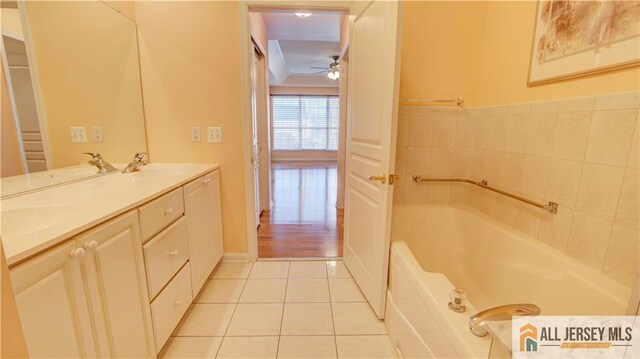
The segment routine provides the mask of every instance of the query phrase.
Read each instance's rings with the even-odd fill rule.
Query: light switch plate
[[[93,126],[92,131],[93,129],[93,141],[96,142],[103,142],[103,136],[102,127],[100,126]]]
[[[73,126],[69,129],[71,129],[71,139],[72,143],[87,143],[87,138],[86,127]]]
[[[207,130],[207,142],[210,143],[222,143],[222,127],[208,127]]]
[[[200,142],[201,138],[200,133],[200,127],[195,127],[195,126],[191,128],[191,141],[194,142]]]

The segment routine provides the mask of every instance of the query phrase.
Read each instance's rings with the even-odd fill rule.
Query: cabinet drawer
[[[171,223],[182,216],[184,212],[183,195],[182,188],[178,188],[144,205],[139,208],[139,214],[142,238],[143,242],[147,240],[159,232]]]
[[[149,294],[150,298],[154,297],[183,265],[189,259],[189,251],[187,235],[187,230],[185,217],[182,217],[143,246]]]
[[[151,304],[152,319],[154,330],[156,349],[156,354],[160,351],[166,342],[172,332],[188,308],[192,300],[191,290],[190,267],[187,263],[156,298]]]

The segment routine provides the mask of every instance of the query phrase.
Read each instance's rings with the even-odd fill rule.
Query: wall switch
[[[71,137],[72,143],[87,143],[87,137],[86,128],[84,127],[71,127]]]
[[[201,138],[200,133],[200,127],[192,127],[191,130],[191,141],[194,142],[200,142]]]
[[[207,142],[210,143],[222,143],[222,127],[208,127],[207,130]]]
[[[103,138],[102,127],[100,126],[95,126],[92,128],[93,132],[93,141],[96,142],[103,142]]]

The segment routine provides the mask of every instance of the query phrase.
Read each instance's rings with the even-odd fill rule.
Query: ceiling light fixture
[[[295,12],[295,15],[300,18],[307,18],[311,16],[312,14],[313,13],[305,12]]]
[[[339,79],[340,75],[340,66],[337,60],[338,60],[339,56],[333,56],[334,62],[329,65],[329,69],[328,70],[327,75],[331,80],[335,80]]]

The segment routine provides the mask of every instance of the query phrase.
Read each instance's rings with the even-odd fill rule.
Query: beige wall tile
[[[636,124],[632,141],[630,148],[627,164],[628,167],[635,168],[640,168],[640,159],[639,161],[640,155],[640,110],[639,110],[636,117]]]
[[[561,206],[560,206],[557,214],[545,213],[541,218],[538,236],[539,240],[564,253],[566,250],[571,225],[573,217],[573,209]]]
[[[496,205],[494,215],[496,219],[510,226],[514,226],[516,217],[518,201],[514,199],[505,196],[501,196],[496,198]]]
[[[408,142],[409,146],[430,146],[432,142],[431,143],[432,134],[433,122],[432,118],[428,117],[418,117],[412,116],[410,120],[408,138]]]
[[[603,273],[619,281],[628,286],[632,286],[637,277],[640,263],[639,259],[640,251],[640,241],[638,231],[618,224],[614,224],[612,230],[603,270]]]
[[[455,150],[452,148],[431,148],[431,156],[429,166],[429,172],[425,172],[431,176],[436,177],[450,177],[453,171],[455,163]]]
[[[455,116],[448,116],[446,117],[436,117],[433,119],[432,146],[453,147],[455,140],[456,120],[457,120]]]
[[[474,117],[465,116],[467,117],[458,117],[456,127],[456,134],[455,145],[461,147],[472,147],[474,143]]]
[[[485,170],[485,176],[482,178],[487,181],[493,186],[501,187],[501,183],[502,174],[504,170],[504,161],[506,153],[501,151],[488,150],[486,153],[487,159]]]
[[[502,172],[502,177],[500,181],[502,187],[509,190],[514,191],[519,191],[521,187],[523,174],[524,162],[525,156],[521,154],[511,153],[506,153],[504,159],[504,168]]]
[[[549,165],[548,179],[544,199],[555,202],[571,208],[575,207],[576,198],[581,177],[582,172],[583,162],[558,159],[551,159]]]
[[[412,106],[411,109],[411,116],[414,117],[429,117],[433,116],[433,108],[429,107],[419,106]]]
[[[636,92],[628,93],[609,94],[596,97],[595,100],[594,110],[600,110],[623,109],[631,109],[638,108],[640,104],[640,93]]]
[[[522,202],[518,202],[518,206],[516,213],[514,226],[515,228],[532,237],[537,239],[540,223],[540,219],[542,215],[541,210],[528,204]]]
[[[429,171],[429,167],[431,154],[431,148],[421,147],[409,147],[407,151],[407,156],[406,173],[409,175],[428,175]]]
[[[446,204],[450,202],[450,184],[442,183],[434,183],[428,185],[427,196],[427,203],[436,204]]]
[[[508,151],[522,153],[526,152],[527,144],[527,138],[529,131],[530,115],[512,115],[508,118],[506,143],[505,148]]]
[[[397,133],[397,146],[407,146],[409,140],[408,138],[409,134],[410,116],[399,116],[398,120]]]
[[[408,148],[405,146],[397,146],[396,150],[395,169],[395,174],[399,175],[403,175],[406,173],[407,163],[407,158]]]
[[[490,108],[490,114],[495,117],[496,116],[500,116],[509,114],[511,111],[511,106],[509,105],[503,105],[501,106],[494,106]]]
[[[583,169],[577,196],[576,209],[588,214],[610,221],[613,221],[624,175],[624,168],[585,163]]]
[[[602,270],[612,224],[612,223],[596,217],[578,211],[574,211],[567,247],[567,254],[581,262],[599,271]]]
[[[514,104],[510,106],[509,107],[509,114],[514,115],[525,114],[529,114],[531,111],[531,104],[529,103],[524,103],[522,104]]]
[[[592,111],[593,109],[595,100],[594,97],[583,97],[581,98],[577,98],[564,100],[560,102],[559,108],[559,112],[563,112],[586,111]]]
[[[471,148],[459,148],[461,147],[455,149],[455,161],[453,170],[451,175],[458,177],[469,177],[471,170],[471,165],[473,160],[473,156],[474,150]]]
[[[402,178],[396,180],[396,181],[393,186],[393,203],[404,203],[405,201],[405,196],[406,178],[402,177]]]
[[[560,113],[558,116],[556,131],[552,154],[552,157],[582,161],[584,158],[591,125],[591,120],[592,112],[569,112],[565,113]]]
[[[535,156],[526,155],[524,161],[521,188],[521,192],[534,197],[535,198],[540,199],[544,198],[548,177],[549,164],[550,160],[548,157]]]
[[[405,188],[404,190],[405,194],[404,203],[417,204],[423,204],[427,203],[427,190],[428,186],[424,184],[417,184],[407,180],[405,183]]]
[[[639,170],[628,168],[625,172],[614,222],[620,224],[632,227],[637,230],[639,227],[640,205],[640,191],[639,189],[640,185]]]
[[[502,150],[506,147],[507,133],[507,121],[508,117],[505,115],[498,115],[493,117],[490,121],[490,127],[487,144],[487,147],[493,149]]]
[[[474,131],[475,133],[475,137],[474,146],[478,148],[486,148],[488,139],[490,123],[490,116],[480,116],[476,118],[475,123],[475,127]]]
[[[451,183],[450,198],[450,203],[459,204],[463,204],[468,203],[468,197],[469,185],[461,183]]]
[[[554,113],[558,112],[560,102],[558,101],[548,101],[546,102],[540,102],[532,103],[531,106],[531,113]]]
[[[613,111],[597,111],[593,113],[590,132],[586,151],[585,160],[591,162],[619,166],[625,166],[627,162],[634,128],[636,121],[637,111],[633,110],[617,110]]]
[[[552,154],[554,141],[557,118],[557,113],[546,113],[544,114],[532,114],[529,121],[530,125],[527,140],[526,152],[529,154],[545,156],[549,156]]]

